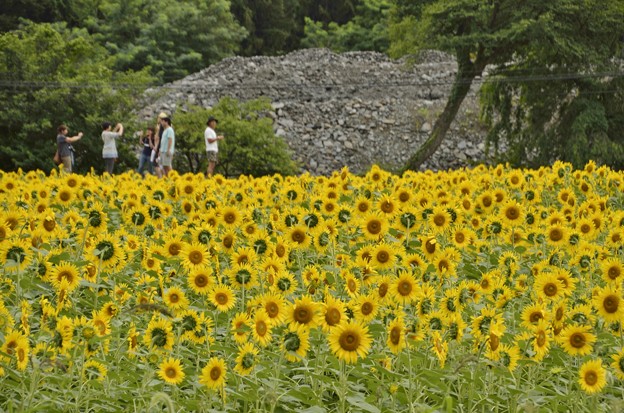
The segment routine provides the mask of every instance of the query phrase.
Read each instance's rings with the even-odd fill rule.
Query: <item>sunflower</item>
[[[249,324],[250,320],[248,314],[245,312],[239,312],[234,317],[231,322],[231,331],[233,335],[234,339],[238,343],[243,343],[247,342],[250,332],[250,326]]]
[[[355,320],[356,320],[364,324],[370,323],[376,316],[379,310],[379,306],[373,294],[369,294],[367,295],[361,295],[351,302],[351,308],[353,312]]]
[[[477,205],[480,211],[487,213],[493,209],[495,205],[495,201],[494,194],[490,191],[484,191],[477,199]]]
[[[328,336],[329,345],[332,353],[342,360],[349,364],[354,364],[360,358],[365,358],[370,350],[372,340],[367,327],[356,321],[352,320],[340,324],[331,330]]]
[[[60,204],[64,206],[68,206],[76,199],[76,195],[74,190],[68,187],[61,187],[55,195],[55,200],[59,202]]]
[[[215,284],[215,279],[212,270],[208,265],[204,267],[199,267],[190,271],[187,278],[187,283],[191,290],[198,294],[203,295],[207,295],[214,286]]]
[[[242,219],[241,215],[236,207],[226,206],[220,210],[220,222],[224,225],[229,228],[235,228],[240,225]]]
[[[551,336],[551,332],[546,321],[542,319],[538,323],[533,330],[533,349],[535,353],[534,358],[537,361],[541,361],[545,356],[548,352],[550,348]]]
[[[265,347],[269,344],[272,338],[271,334],[272,328],[271,324],[271,320],[263,309],[257,310],[253,320],[252,331],[252,335],[254,339],[260,346]]]
[[[469,245],[471,245],[476,237],[475,232],[467,228],[460,225],[454,228],[451,233],[450,238],[454,246],[459,249],[465,249]]]
[[[613,360],[611,366],[613,369],[616,376],[619,380],[624,380],[624,349],[621,349],[618,353],[614,354],[611,356]]]
[[[278,273],[274,275],[274,281],[271,290],[283,296],[291,295],[298,287],[298,283],[295,278],[293,274],[286,270],[283,270]]]
[[[82,375],[84,379],[91,380],[95,380],[103,382],[107,375],[108,371],[104,364],[95,360],[90,359],[84,363],[83,368]]]
[[[304,225],[295,225],[290,227],[288,231],[286,236],[288,241],[292,243],[294,249],[305,249],[309,246],[311,242],[311,238],[307,231],[308,231],[308,227]]]
[[[288,241],[285,237],[281,236],[277,236],[275,241],[271,242],[269,246],[269,251],[271,256],[279,260],[287,260],[289,256],[290,251],[292,248],[292,242]]]
[[[325,302],[321,314],[321,325],[322,329],[326,332],[330,332],[332,328],[336,326],[342,322],[347,319],[346,311],[346,307],[344,303],[339,299],[335,298],[328,294],[326,294],[325,298]]]
[[[27,337],[19,331],[15,330],[10,330],[6,333],[4,343],[0,348],[0,352],[15,358],[16,360],[18,369],[22,371],[27,367],[29,358],[30,346]],[[0,360],[3,358],[0,355]]]
[[[171,357],[162,361],[159,366],[158,375],[160,378],[168,384],[177,385],[181,383],[185,379],[185,374],[182,368],[181,360]]]
[[[10,272],[19,271],[25,269],[30,263],[32,259],[32,255],[30,246],[26,242],[25,240],[15,239],[10,240],[5,240],[0,246],[0,262],[4,264],[4,269]]]
[[[596,320],[596,317],[593,313],[592,307],[587,304],[578,304],[569,311],[567,315],[569,320],[576,325],[582,325],[593,326]]]
[[[382,195],[378,200],[376,204],[376,210],[380,212],[390,219],[397,214],[398,210],[398,204],[396,199],[391,195]]]
[[[354,210],[358,215],[362,216],[370,212],[371,210],[371,202],[367,197],[363,196],[360,196],[355,200],[354,205]]]
[[[599,392],[606,386],[606,371],[602,365],[602,360],[591,360],[584,363],[579,370],[579,379],[578,381],[581,387],[586,393],[591,394]]]
[[[390,292],[394,301],[402,305],[406,305],[412,303],[419,296],[419,289],[415,278],[409,271],[400,271],[397,275],[396,279],[393,281],[390,287]]]
[[[373,277],[373,283],[375,287],[376,299],[379,303],[379,304],[383,304],[387,302],[391,297],[390,290],[392,281],[392,277],[387,275],[377,276]]]
[[[590,326],[578,326],[572,325],[565,328],[558,337],[558,341],[562,346],[565,352],[571,355],[586,355],[592,352],[592,347],[596,340],[596,336],[590,332]]]
[[[445,231],[450,226],[452,222],[452,218],[447,209],[441,206],[435,206],[431,214],[429,214],[427,218],[431,228],[434,232],[439,233]]]
[[[608,322],[621,322],[624,312],[624,301],[621,292],[618,288],[608,285],[605,287],[596,289],[593,296],[593,306],[604,320]]]
[[[401,352],[406,346],[406,327],[402,317],[399,316],[392,320],[387,327],[387,338],[386,343],[388,347],[393,354],[397,354]]]
[[[488,338],[490,333],[490,327],[500,321],[502,317],[499,313],[496,312],[496,309],[489,307],[483,307],[478,315],[474,316],[471,323],[472,325],[472,335],[476,338],[480,340],[484,340]]]
[[[173,231],[170,235],[166,236],[165,240],[164,249],[165,256],[169,258],[173,258],[182,257],[182,252],[186,245],[186,244],[178,234]],[[187,264],[191,263],[187,257],[188,262]]]
[[[396,247],[394,248],[390,245],[383,242],[373,248],[372,253],[371,262],[371,266],[376,269],[381,270],[385,269],[389,269],[393,267],[396,261],[395,251]]]
[[[320,317],[320,308],[319,303],[315,302],[309,295],[304,295],[299,298],[297,298],[291,308],[287,312],[286,320],[290,325],[292,327],[303,327],[309,329],[318,325]]]
[[[448,342],[444,340],[440,332],[441,331],[432,331],[431,338],[432,344],[431,348],[438,359],[440,363],[440,367],[443,368],[445,364],[448,353]]]
[[[212,288],[208,296],[211,302],[219,311],[223,312],[227,312],[235,306],[236,302],[236,298],[232,290],[232,288],[227,285],[219,284]]]
[[[556,274],[547,272],[541,272],[536,278],[534,284],[534,288],[540,298],[551,301],[556,301],[563,297],[565,289],[564,288],[563,282],[558,279]]]
[[[282,339],[280,346],[285,355],[286,359],[291,362],[295,362],[299,361],[305,357],[310,346],[309,339],[310,330],[306,328],[291,325],[285,333]]]
[[[238,348],[238,354],[235,360],[236,364],[233,370],[242,375],[247,375],[251,373],[257,362],[258,355],[259,351],[254,345],[253,343],[247,343]]]
[[[221,234],[220,238],[217,239],[217,245],[221,251],[228,252],[232,251],[236,245],[237,237],[236,232],[229,230]]]
[[[101,262],[102,268],[109,269],[116,267],[124,257],[122,248],[118,240],[113,237],[113,235],[104,232],[97,236],[91,243],[89,251],[91,259],[94,263]]]
[[[549,227],[546,231],[546,239],[548,243],[554,246],[559,246],[565,243],[568,238],[567,235],[568,231],[567,228],[560,224],[554,224]]]
[[[186,298],[184,290],[176,286],[172,286],[166,290],[163,294],[163,300],[167,307],[175,311],[183,310],[187,308],[189,304],[188,299]]]
[[[505,367],[511,372],[515,370],[518,364],[520,357],[520,350],[517,345],[501,344],[499,352],[498,361],[501,365]]]
[[[147,347],[151,349],[168,350],[172,350],[173,348],[174,340],[173,327],[171,322],[158,316],[154,316],[150,321],[144,334],[143,340]]]
[[[600,266],[602,277],[607,283],[611,283],[615,285],[620,284],[624,274],[624,266],[621,260],[615,257],[612,257],[600,262]]]
[[[441,251],[433,257],[432,263],[435,269],[438,276],[447,278],[455,276],[456,272],[456,263],[460,260],[455,260],[452,253],[449,253],[449,251]]]
[[[277,294],[268,293],[259,297],[258,299],[260,307],[264,309],[271,322],[271,325],[275,327],[280,326],[283,324],[286,318],[286,313],[285,309],[286,303],[285,299],[281,295]]]
[[[547,313],[545,308],[543,304],[537,303],[532,303],[529,305],[524,307],[521,314],[522,326],[530,329],[537,326],[538,322],[543,319],[547,319]]]
[[[359,222],[359,226],[363,234],[366,239],[375,241],[380,239],[384,237],[388,230],[389,226],[388,219],[377,212],[371,212],[364,215]]]
[[[184,243],[181,251],[179,255],[182,260],[182,264],[186,269],[191,270],[206,266],[209,262],[210,256],[208,249],[205,245],[198,242],[194,242],[190,244]]]
[[[341,272],[341,276],[344,278],[344,287],[347,294],[351,297],[355,297],[359,294],[361,286],[361,281],[351,272],[346,270]]]
[[[148,209],[145,205],[136,205],[126,211],[123,215],[124,220],[127,225],[139,228],[144,228],[150,221],[150,217]]]
[[[233,288],[249,290],[250,289],[257,284],[257,272],[251,265],[247,264],[235,264],[232,268],[228,269],[225,273],[229,278],[230,284]]]
[[[520,169],[515,169],[509,172],[508,172],[506,181],[511,188],[516,189],[520,189],[525,182],[525,177],[523,173]]]
[[[83,211],[86,216],[86,220],[88,224],[90,230],[97,233],[101,232],[105,232],[107,229],[108,218],[106,213],[104,211],[103,206],[99,203],[93,203],[87,208]]]
[[[226,364],[224,359],[215,357],[211,357],[208,362],[203,368],[199,380],[200,384],[204,385],[210,389],[221,389],[225,385],[227,370]]]
[[[403,232],[407,233],[411,231],[416,228],[417,220],[418,213],[416,209],[412,207],[408,207],[401,210],[396,217],[395,222]]]
[[[421,236],[420,239],[422,244],[421,248],[426,258],[431,258],[435,255],[438,250],[437,240],[435,236]]]
[[[65,261],[61,261],[58,265],[54,266],[49,272],[48,279],[49,277],[50,282],[54,285],[56,289],[59,289],[62,281],[66,281],[65,288],[70,292],[76,289],[79,285],[81,279],[79,275],[80,273],[77,267],[73,264],[69,262]]]
[[[139,342],[139,334],[137,333],[135,324],[131,323],[130,327],[128,330],[126,339],[128,343],[128,357],[132,359],[136,356],[138,348]]]
[[[595,224],[592,219],[588,217],[583,217],[585,218],[581,218],[575,222],[575,228],[584,240],[592,240],[595,236],[597,234],[597,230]]]

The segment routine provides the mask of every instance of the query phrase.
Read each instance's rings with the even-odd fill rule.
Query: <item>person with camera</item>
[[[116,145],[116,139],[120,138],[123,134],[124,129],[122,124],[118,123],[113,130],[111,122],[102,122],[102,129],[103,131],[101,136],[104,143],[103,150],[102,152],[105,165],[105,171],[112,175],[115,162],[118,156]]]
[[[139,165],[137,171],[140,174],[144,176],[144,170],[146,166],[150,174],[154,174],[151,158],[152,151],[154,150],[154,143],[155,129],[152,127],[148,127],[146,135],[143,135],[143,131],[139,132],[139,142],[142,148],[139,160]]]
[[[60,159],[63,166],[63,171],[68,173],[72,173],[74,162],[74,150],[71,143],[75,142],[81,139],[84,133],[79,132],[77,136],[69,137],[67,135],[69,131],[68,127],[62,123],[57,129],[58,133],[57,138],[57,148]]]

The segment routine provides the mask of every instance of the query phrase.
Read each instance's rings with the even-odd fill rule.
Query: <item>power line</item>
[[[361,82],[337,83],[333,82],[319,83],[269,82],[259,82],[211,84],[210,83],[198,84],[201,80],[197,80],[192,84],[175,82],[162,85],[151,85],[123,82],[99,82],[95,83],[83,82],[32,80],[21,80],[15,81],[8,79],[1,79],[3,74],[0,74],[0,88],[5,90],[16,89],[36,90],[41,88],[58,89],[99,89],[106,88],[129,89],[147,92],[149,89],[184,90],[200,88],[210,90],[228,89],[247,90],[268,89],[285,90],[309,89],[313,88],[330,90],[336,88],[352,89],[357,88],[427,87],[446,86],[457,84],[476,84],[501,83],[506,84],[540,82],[567,81],[577,80],[624,77],[624,72],[597,72],[595,73],[567,73],[538,75],[508,76],[502,75],[470,77],[464,80],[450,79],[439,80],[431,79],[419,79],[415,81],[385,82]]]

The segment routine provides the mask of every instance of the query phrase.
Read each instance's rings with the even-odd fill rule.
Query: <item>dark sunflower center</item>
[[[359,335],[352,331],[348,330],[340,334],[339,343],[341,348],[346,351],[353,351],[357,350],[360,344],[360,339]]]
[[[221,305],[225,305],[229,301],[228,298],[227,294],[223,293],[217,293],[215,296],[215,300]]]
[[[401,328],[399,327],[393,327],[390,332],[389,336],[390,340],[393,345],[398,345],[400,341],[401,333]]]
[[[107,261],[113,257],[114,255],[114,246],[111,242],[107,241],[100,241],[96,246],[96,250],[100,252],[99,253],[95,253],[103,260],[101,261]]]
[[[297,307],[294,313],[294,320],[302,324],[306,324],[310,322],[312,319],[312,313],[309,308],[305,307]]]
[[[205,287],[208,283],[208,278],[206,275],[202,274],[198,274],[194,279],[194,285],[200,288]]]
[[[403,281],[399,283],[398,287],[398,291],[400,295],[405,296],[409,296],[412,291],[413,287],[411,282],[407,281]]]
[[[575,348],[581,348],[585,346],[586,342],[586,340],[584,334],[580,333],[575,333],[570,336],[570,337],[569,341],[571,346]]]
[[[192,251],[189,255],[189,260],[192,264],[196,265],[201,263],[203,260],[203,254],[199,251]]]
[[[598,376],[595,371],[589,371],[585,373],[584,377],[584,381],[585,381],[587,385],[591,386],[595,385],[598,381]]]
[[[617,310],[618,312],[619,302],[619,297],[618,297],[614,295],[608,295],[603,301],[603,307],[606,312],[611,314],[616,312]]]
[[[221,368],[217,366],[214,366],[210,371],[210,378],[214,381],[218,380],[221,376]]]
[[[341,314],[339,310],[335,308],[331,308],[326,312],[325,316],[325,320],[329,326],[333,326],[338,324],[340,322],[341,318]]]
[[[367,230],[370,234],[377,235],[381,232],[381,230],[382,226],[380,221],[378,220],[370,220],[367,224]]]

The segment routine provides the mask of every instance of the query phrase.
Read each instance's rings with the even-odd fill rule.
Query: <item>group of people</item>
[[[159,177],[167,176],[172,169],[176,138],[171,119],[165,112],[159,114],[156,127],[148,127],[145,132],[139,132],[139,143],[142,149],[139,158],[138,172],[144,176],[146,168],[150,174],[155,174]],[[103,143],[102,154],[106,172],[113,174],[115,161],[118,157],[116,142],[124,133],[124,126],[120,122],[114,126],[109,122],[103,122],[101,136]],[[74,165],[74,151],[71,144],[81,139],[83,135],[82,131],[75,136],[69,137],[69,128],[65,125],[60,125],[58,129],[57,148],[64,171],[71,173]],[[210,116],[204,134],[208,164],[206,174],[210,177],[214,172],[215,167],[218,162],[218,141],[223,139],[223,135],[217,135],[215,130],[218,122],[216,118]]]

